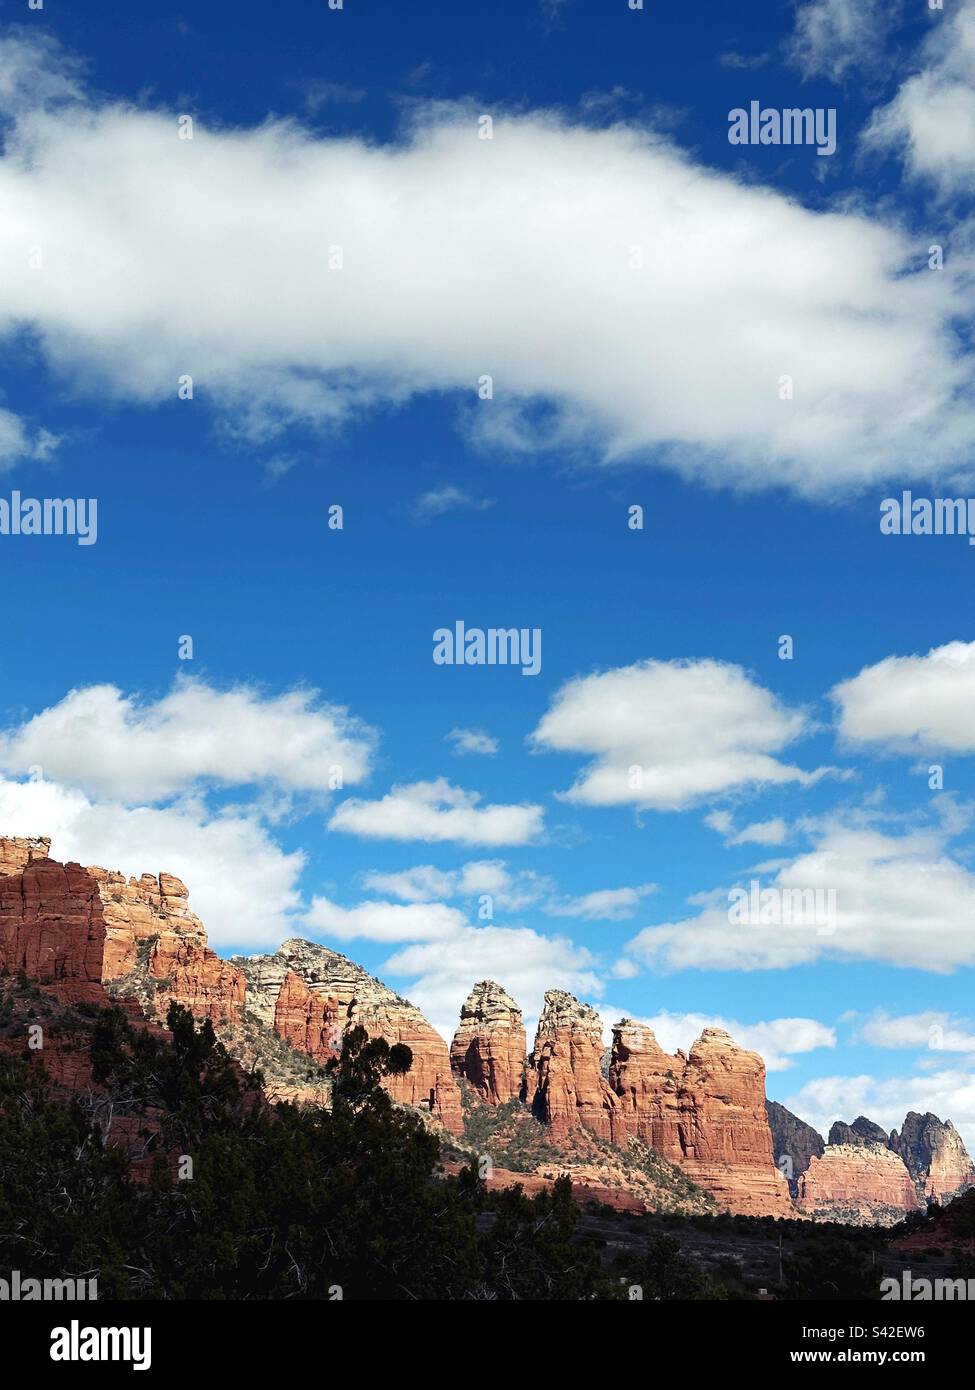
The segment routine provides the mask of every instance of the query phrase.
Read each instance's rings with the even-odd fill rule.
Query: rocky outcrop
[[[839,1121],[834,1122],[829,1132],[828,1141],[829,1145],[852,1144],[872,1144],[888,1147],[888,1134],[883,1128],[866,1117],[860,1115],[850,1124]]]
[[[944,1203],[975,1184],[975,1170],[961,1137],[950,1121],[942,1121],[932,1113],[908,1112],[900,1132],[893,1130],[889,1138],[889,1147],[901,1157],[918,1188],[920,1195],[929,1200]]]
[[[245,996],[245,980],[237,969],[210,950],[204,925],[188,907],[188,890],[178,878],[168,873],[142,874],[138,879],[94,866],[88,871],[98,885],[106,930],[104,980],[117,993],[138,998],[149,1016],[164,1017],[171,1000],[186,1007],[196,1017],[229,1026],[239,1019]]]
[[[450,1058],[445,1042],[417,1009],[341,954],[306,940],[290,939],[272,955],[233,958],[232,964],[246,979],[246,1007],[289,1042],[304,1037],[303,1050],[320,1061],[326,1059],[329,1039],[334,1039],[332,1055],[336,1055],[345,1031],[361,1024],[372,1037],[383,1037],[391,1044],[402,1043],[410,1048],[414,1063],[405,1075],[388,1077],[384,1084],[393,1100],[431,1112],[453,1133],[463,1132],[459,1087],[451,1072]],[[314,999],[306,998],[297,981],[301,981]],[[279,1013],[278,1002],[283,991],[285,995]]]
[[[451,1064],[454,1075],[465,1080],[479,1098],[490,1104],[497,1105],[519,1097],[523,1088],[526,1063],[526,1034],[520,1009],[502,987],[493,981],[485,980],[475,985],[461,1009],[460,1022],[450,1049]]]
[[[903,1218],[905,1214],[922,1208],[913,1180],[900,1156],[884,1146],[864,1142],[828,1144],[821,1156],[812,1158],[808,1168],[798,1179],[798,1206],[808,1215],[827,1220],[892,1225]]]
[[[548,1125],[551,1139],[556,1142],[567,1137],[574,1128],[582,1126],[601,1139],[624,1146],[628,1138],[623,1106],[603,1075],[601,1067],[603,1051],[601,1019],[594,1009],[561,990],[546,991],[533,1049],[527,1063],[525,1100],[539,1119]]]
[[[77,864],[62,865],[47,856],[50,841],[6,840],[0,840],[0,861],[5,867],[0,879],[0,971],[12,974],[22,971],[65,1003],[105,1003],[101,982],[106,928],[98,884],[89,872]]]
[[[796,1116],[784,1106],[774,1101],[766,1101],[766,1110],[772,1137],[773,1151],[776,1165],[788,1181],[791,1195],[795,1196],[798,1189],[798,1177],[807,1169],[812,1158],[823,1153],[825,1144],[819,1132]]]
[[[614,1029],[608,1082],[623,1102],[628,1130],[672,1162],[679,1164],[693,1181],[714,1193],[724,1205],[741,1214],[790,1215],[791,1209],[787,1184],[775,1165],[770,1131],[765,1109],[765,1065],[757,1054],[739,1048],[724,1030],[706,1029],[686,1056],[681,1049],[674,1056],[663,1051],[649,1027],[625,1018]]]

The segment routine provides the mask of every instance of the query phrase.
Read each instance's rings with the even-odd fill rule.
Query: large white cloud
[[[496,115],[492,139],[479,139],[478,108],[435,106],[396,144],[319,137],[288,121],[235,130],[196,123],[193,140],[178,138],[177,114],[86,97],[51,47],[7,40],[0,55],[0,103],[14,119],[0,167],[1,332],[29,327],[47,359],[80,389],[152,404],[173,400],[182,373],[250,440],[268,440],[287,421],[327,426],[352,410],[430,390],[469,392],[469,423],[485,438],[516,440],[520,405],[542,399],[560,408],[554,442],[583,444],[593,458],[651,457],[690,476],[829,495],[905,468],[934,476],[965,463],[973,432],[971,365],[951,327],[967,303],[945,277],[917,271],[917,248],[902,230],[847,206],[818,212],[754,182],[711,171],[655,135],[619,124],[598,131],[549,112]],[[494,378],[494,400],[476,401],[474,389],[482,373]],[[782,377],[792,378],[793,398],[781,396]],[[43,269],[29,266],[34,248],[42,250]]]
[[[878,744],[896,751],[924,753],[942,750],[958,754],[975,753],[975,643],[955,641],[929,651],[925,656],[889,657],[862,670],[858,675],[835,686],[831,693],[839,708],[839,727],[842,737],[851,744]]]
[[[942,832],[920,831],[891,836],[861,824],[833,823],[814,835],[814,846],[756,883],[778,896],[768,903],[785,905],[787,892],[819,895],[806,898],[807,910],[793,915],[793,921],[758,920],[730,921],[728,893],[717,893],[696,917],[645,928],[628,944],[629,957],[662,969],[761,969],[784,968],[826,960],[870,961],[942,973],[975,963],[975,942],[970,925],[975,916],[975,874],[946,849]],[[750,878],[739,886],[749,894]]]
[[[728,1032],[739,1045],[760,1053],[769,1072],[785,1070],[794,1066],[793,1057],[822,1048],[836,1047],[836,1034],[833,1028],[814,1019],[802,1017],[780,1018],[748,1024],[720,1014],[678,1013],[663,1010],[652,1016],[640,1016],[639,1021],[650,1027],[664,1051],[674,1053],[679,1047],[686,1053],[705,1028],[719,1028]],[[619,1011],[602,1008],[607,1045],[611,1042],[612,1026],[621,1016]]]
[[[483,804],[479,793],[453,786],[445,777],[433,781],[397,786],[379,800],[348,798],[339,805],[329,821],[329,827],[365,838],[381,838],[404,841],[455,842],[467,845],[501,846],[527,843],[539,837],[543,823],[542,807],[531,804]]]
[[[315,896],[304,922],[308,930],[344,941],[362,939],[386,943],[443,940],[455,935],[468,924],[463,913],[443,903],[434,902],[412,904],[366,901],[352,908],[343,907],[324,896]]]
[[[975,192],[975,2],[964,0],[956,9],[932,16],[933,29],[920,54],[920,70],[905,80],[892,101],[878,110],[864,134],[866,146],[898,151],[912,177],[927,181],[944,197]]]
[[[891,1015],[883,1010],[878,1010],[861,1023],[857,1030],[857,1039],[876,1047],[897,1049],[925,1047],[934,1052],[966,1052],[975,1056],[975,1035],[968,1021],[956,1019],[946,1011],[932,1010],[906,1015]]]
[[[818,775],[781,762],[774,755],[808,731],[810,723],[801,711],[789,709],[735,665],[713,661],[650,661],[570,680],[559,691],[531,737],[536,747],[595,757],[566,795],[569,800],[596,806],[627,804],[662,810],[680,809],[734,788],[783,783],[809,784]]]
[[[180,679],[169,693],[156,701],[141,701],[108,684],[73,690],[57,703],[19,726],[0,733],[0,768],[19,775],[38,767],[46,778],[102,796],[128,801],[157,801],[204,783],[228,785],[269,784],[287,791],[327,792],[340,768],[342,783],[356,783],[367,773],[374,739],[373,732],[342,708],[319,703],[314,692],[296,691],[268,697],[245,685],[221,692],[199,680]]]
[[[0,779],[0,832],[7,835],[45,835],[52,838],[51,855],[57,859],[118,870],[128,875],[168,871],[183,879],[190,891],[190,906],[205,923],[211,944],[219,949],[273,949],[295,932],[300,899],[298,883],[305,862],[303,853],[284,853],[255,818],[239,814],[212,815],[193,799],[164,808],[129,807],[110,801],[90,801],[83,793],[43,781],[18,782]]]
[[[951,1119],[970,1150],[975,1149],[975,1075],[963,1069],[947,1068],[921,1075],[880,1079],[868,1074],[822,1077],[806,1083],[799,1091],[785,1100],[784,1105],[826,1136],[834,1120],[851,1121],[862,1113],[888,1130],[901,1127],[908,1111],[933,1112],[942,1119]]]

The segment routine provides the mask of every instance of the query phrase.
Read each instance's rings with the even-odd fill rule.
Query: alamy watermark
[[[975,1279],[925,1278],[914,1278],[910,1270],[903,1270],[900,1279],[889,1277],[880,1282],[881,1301],[975,1301]]]
[[[433,662],[439,665],[519,665],[523,675],[532,676],[539,674],[541,667],[541,645],[542,637],[540,628],[466,628],[463,620],[456,620],[452,628],[437,628],[433,634]]]
[[[880,532],[885,535],[968,535],[970,545],[975,545],[975,498],[934,498],[914,497],[911,491],[905,489],[900,498],[884,498],[880,504]]]
[[[758,100],[752,100],[747,108],[735,108],[728,113],[729,128],[728,139],[730,143],[740,145],[815,145],[818,156],[834,155],[836,148],[836,108],[763,108]]]
[[[23,496],[15,489],[9,499],[0,497],[0,536],[37,535],[74,535],[79,545],[94,545],[97,540],[97,499],[51,498],[41,499]]]
[[[728,891],[728,920],[733,925],[758,926],[811,926],[816,928],[818,935],[833,935],[837,924],[837,894],[834,888],[809,888],[772,886],[763,888],[759,880],[752,879],[748,888],[736,887]]]
[[[84,1279],[68,1278],[61,1279],[24,1277],[19,1270],[12,1270],[7,1278],[0,1277],[0,1301],[97,1301],[97,1278]]]

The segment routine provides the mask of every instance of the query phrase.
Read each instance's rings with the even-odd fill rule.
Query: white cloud
[[[543,814],[541,806],[527,804],[481,804],[481,794],[452,786],[445,777],[437,780],[397,786],[379,801],[349,798],[340,804],[329,821],[329,827],[367,838],[437,842],[451,841],[471,845],[500,846],[527,843],[537,838],[542,830]]]
[[[513,404],[553,404],[560,423],[551,438],[586,449],[597,462],[646,457],[697,479],[831,496],[905,468],[935,477],[966,465],[972,435],[971,364],[951,327],[968,294],[917,265],[914,238],[849,206],[822,213],[754,182],[714,172],[662,138],[621,122],[597,131],[550,112],[496,115],[492,141],[478,139],[479,107],[435,106],[395,145],[317,136],[293,122],[270,121],[250,130],[196,124],[193,140],[179,140],[176,113],[82,96],[76,73],[61,68],[54,48],[7,39],[0,54],[3,104],[14,117],[0,165],[1,332],[28,326],[47,360],[80,391],[153,405],[173,399],[181,373],[223,411],[226,425],[250,441],[267,443],[288,423],[334,426],[352,413],[422,392],[466,392],[469,419],[485,429]],[[473,399],[486,363],[495,379],[494,401]],[[44,247],[44,271],[28,269],[30,246]],[[780,400],[781,376],[794,379],[794,399]]]
[[[793,782],[808,785],[820,775],[778,761],[773,755],[810,730],[803,712],[786,708],[772,693],[754,683],[740,667],[711,660],[662,662],[653,660],[571,680],[563,685],[531,737],[537,747],[591,755],[595,758],[566,795],[568,800],[596,807],[630,803],[647,809],[676,810],[730,789]]]
[[[453,485],[445,485],[421,494],[412,505],[412,514],[417,520],[427,521],[454,511],[484,511],[494,505],[493,499],[476,498],[466,491]]]
[[[499,750],[499,740],[479,729],[471,729],[455,728],[446,735],[446,739],[453,744],[453,752],[458,755],[474,754],[488,756],[495,756]]]
[[[975,643],[955,641],[929,651],[926,656],[888,657],[834,687],[830,695],[840,708],[839,734],[851,744],[876,744],[905,753],[944,751],[959,754],[975,753],[975,722],[971,716],[975,705]]]
[[[861,1025],[856,1033],[858,1040],[877,1047],[895,1049],[925,1047],[934,1052],[969,1052],[975,1055],[975,1035],[966,1021],[954,1019],[948,1012],[930,1010],[908,1015],[893,1016],[879,1009]]]
[[[715,811],[705,816],[704,821],[708,826],[724,836],[727,844],[734,846],[751,843],[763,845],[778,845],[784,843],[789,835],[789,828],[782,818],[773,818],[766,821],[750,823],[739,831],[735,831],[730,813],[723,811]]]
[[[559,987],[583,997],[601,995],[602,987],[591,953],[564,937],[542,935],[526,928],[470,927],[446,941],[408,946],[387,960],[378,973],[412,980],[404,992],[446,1038],[453,1038],[462,1004],[475,981],[490,977],[501,984],[524,1012],[530,1050],[545,990]]]
[[[319,703],[313,691],[294,691],[267,697],[244,684],[221,692],[196,679],[179,679],[168,694],[153,702],[124,695],[116,686],[100,685],[71,690],[59,703],[0,735],[0,768],[18,775],[40,766],[45,778],[82,789],[92,795],[128,801],[157,801],[206,782],[227,785],[267,783],[288,791],[326,791],[337,766],[345,784],[357,782],[367,773],[375,735],[343,708]]]
[[[762,890],[773,889],[783,901],[785,890],[819,895],[818,912],[808,911],[799,925],[729,921],[729,894],[716,893],[696,918],[644,928],[627,946],[627,952],[645,964],[665,969],[760,969],[783,968],[825,960],[872,960],[898,966],[945,973],[975,962],[975,943],[969,925],[975,914],[975,874],[948,853],[941,830],[890,836],[860,824],[850,825],[836,821],[813,832],[814,846],[760,882]],[[748,893],[751,883],[735,884]]]
[[[920,71],[906,79],[891,102],[877,110],[864,134],[865,145],[895,151],[902,157],[910,176],[930,182],[942,197],[975,191],[975,3],[964,0],[953,14],[933,16],[933,28],[920,53]]]
[[[901,1127],[908,1111],[933,1112],[942,1120],[951,1119],[970,1151],[975,1147],[975,1077],[969,1070],[945,1069],[920,1076],[879,1079],[869,1075],[821,1077],[807,1083],[783,1104],[826,1136],[834,1120],[851,1121],[862,1113],[888,1130]]]
[[[453,936],[467,925],[464,914],[444,903],[430,902],[409,904],[368,901],[351,908],[345,908],[323,896],[316,896],[304,921],[305,928],[344,941],[363,939],[386,943],[428,941],[440,941]]]
[[[45,461],[51,457],[60,443],[59,437],[44,429],[32,432],[23,419],[7,409],[0,408],[0,469],[4,470],[24,461]]]
[[[121,871],[130,876],[167,871],[182,879],[190,890],[190,905],[206,926],[211,945],[219,949],[274,949],[296,931],[295,913],[301,904],[297,885],[305,861],[302,853],[285,854],[255,819],[239,814],[210,815],[198,802],[191,800],[161,809],[146,807],[129,808],[110,801],[90,801],[83,793],[45,781],[19,782],[0,780],[0,826],[5,835],[46,835],[52,838],[52,857]]]
[[[698,1013],[674,1013],[664,1010],[651,1017],[640,1017],[639,1021],[651,1028],[662,1048],[671,1054],[680,1048],[686,1053],[705,1028],[719,1028],[727,1031],[738,1044],[761,1055],[768,1071],[782,1071],[794,1066],[793,1057],[821,1048],[834,1048],[837,1040],[834,1029],[811,1018],[781,1018],[749,1024],[722,1015]],[[620,1018],[603,1009],[607,1043],[611,1040],[612,1025]]]
[[[801,0],[797,8],[795,30],[786,46],[787,60],[799,70],[804,78],[823,76],[837,83],[857,69],[870,69],[879,66],[888,36],[899,21],[902,11],[902,0]]]
[[[643,897],[658,890],[656,884],[645,884],[635,887],[625,887],[617,889],[596,890],[577,897],[556,899],[548,903],[544,909],[547,914],[557,917],[570,917],[593,921],[623,920],[633,916]]]
[[[363,875],[363,884],[367,889],[390,894],[404,901],[417,903],[448,898],[475,898],[489,893],[496,907],[517,911],[534,904],[545,894],[553,892],[555,887],[551,880],[530,870],[512,871],[505,860],[471,860],[456,870],[442,870],[430,865],[418,865],[405,870],[392,872],[370,871]]]

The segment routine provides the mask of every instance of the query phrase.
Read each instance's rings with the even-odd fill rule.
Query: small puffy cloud
[[[946,973],[975,962],[975,944],[969,926],[975,912],[975,873],[948,852],[943,829],[888,836],[866,825],[836,821],[812,831],[813,848],[781,865],[767,879],[734,884],[733,892],[751,896],[753,882],[760,893],[768,895],[755,920],[750,909],[732,921],[730,893],[715,893],[696,917],[646,928],[627,944],[627,954],[649,966],[667,970],[690,968],[743,970],[784,968],[826,960],[856,961],[871,960],[897,966]]]
[[[557,917],[570,917],[593,921],[623,920],[633,916],[644,896],[657,891],[657,885],[650,883],[634,887],[626,887],[615,889],[596,890],[580,896],[552,900],[546,904],[544,910],[549,915]]]
[[[481,804],[481,795],[452,785],[446,778],[397,786],[380,800],[348,799],[340,804],[329,821],[329,827],[365,838],[382,838],[401,841],[418,840],[492,846],[524,844],[538,838],[543,828],[543,812],[541,806],[530,804]]]
[[[458,755],[464,755],[473,754],[487,756],[494,756],[498,753],[500,745],[498,740],[480,729],[473,729],[455,728],[446,735],[446,740],[453,745],[452,751]]]
[[[190,890],[190,906],[203,921],[214,948],[275,949],[281,941],[295,934],[300,898],[298,886],[305,859],[302,853],[287,854],[275,843],[255,817],[238,813],[213,816],[194,799],[163,808],[128,807],[116,802],[90,800],[83,792],[43,780],[20,782],[0,778],[0,826],[6,835],[49,835],[52,840],[51,854],[57,859],[118,870],[130,876],[166,871],[182,879]]]
[[[468,492],[453,485],[445,485],[421,494],[414,502],[411,509],[413,517],[419,521],[427,521],[454,511],[484,511],[494,505],[493,499],[476,498]]]
[[[751,823],[737,832],[734,828],[731,815],[727,812],[717,811],[703,817],[708,826],[724,836],[727,844],[734,846],[753,843],[766,846],[783,844],[788,837],[789,831],[786,822],[780,818],[775,818],[765,821]]]
[[[808,785],[822,776],[779,761],[774,755],[809,731],[809,721],[802,711],[789,709],[738,666],[711,660],[652,661],[576,678],[563,685],[531,737],[536,748],[589,755],[594,759],[565,796],[568,800],[591,806],[630,804],[646,809],[677,810],[732,789],[789,783]]]
[[[876,68],[881,64],[887,39],[899,21],[903,7],[902,0],[800,0],[796,13],[795,30],[786,45],[786,58],[805,78],[824,77],[838,83],[856,70]]]
[[[316,896],[304,921],[305,927],[310,931],[343,941],[362,939],[386,943],[438,941],[452,937],[466,926],[464,914],[446,904],[436,902],[409,904],[368,901],[351,908],[345,908],[323,896]]]
[[[863,136],[866,146],[893,151],[901,157],[911,177],[930,183],[942,198],[971,194],[975,188],[975,2],[964,0],[953,13],[937,18],[920,54],[920,70],[905,80],[890,103],[876,110]]]
[[[916,754],[941,751],[959,754],[975,753],[975,642],[954,641],[930,651],[924,656],[890,657],[863,669],[858,675],[835,686],[830,695],[839,707],[839,733],[851,745],[873,744],[893,752]]]
[[[129,802],[164,800],[201,784],[235,785],[270,784],[286,791],[327,792],[338,767],[345,784],[359,781],[368,772],[375,735],[344,708],[320,703],[315,692],[299,690],[269,697],[244,684],[222,692],[199,680],[183,678],[161,699],[142,701],[109,684],[73,689],[57,704],[0,735],[0,768],[17,776],[41,767],[46,778],[97,795]]]
[[[554,891],[554,885],[549,879],[530,870],[513,871],[504,860],[471,860],[458,869],[445,871],[430,865],[418,865],[405,870],[389,872],[371,871],[362,876],[366,889],[390,894],[407,902],[428,902],[435,899],[474,898],[488,893],[493,897],[495,906],[516,912],[538,902],[543,895]]]
[[[935,1052],[942,1051],[975,1053],[975,1033],[967,1021],[956,1019],[947,1012],[934,1010],[904,1015],[891,1015],[879,1009],[857,1028],[857,1040],[876,1047],[892,1049],[928,1048]]]
[[[59,437],[44,429],[32,431],[22,418],[7,409],[0,408],[0,470],[7,470],[17,464],[29,461],[44,462],[52,456],[61,441]]]

